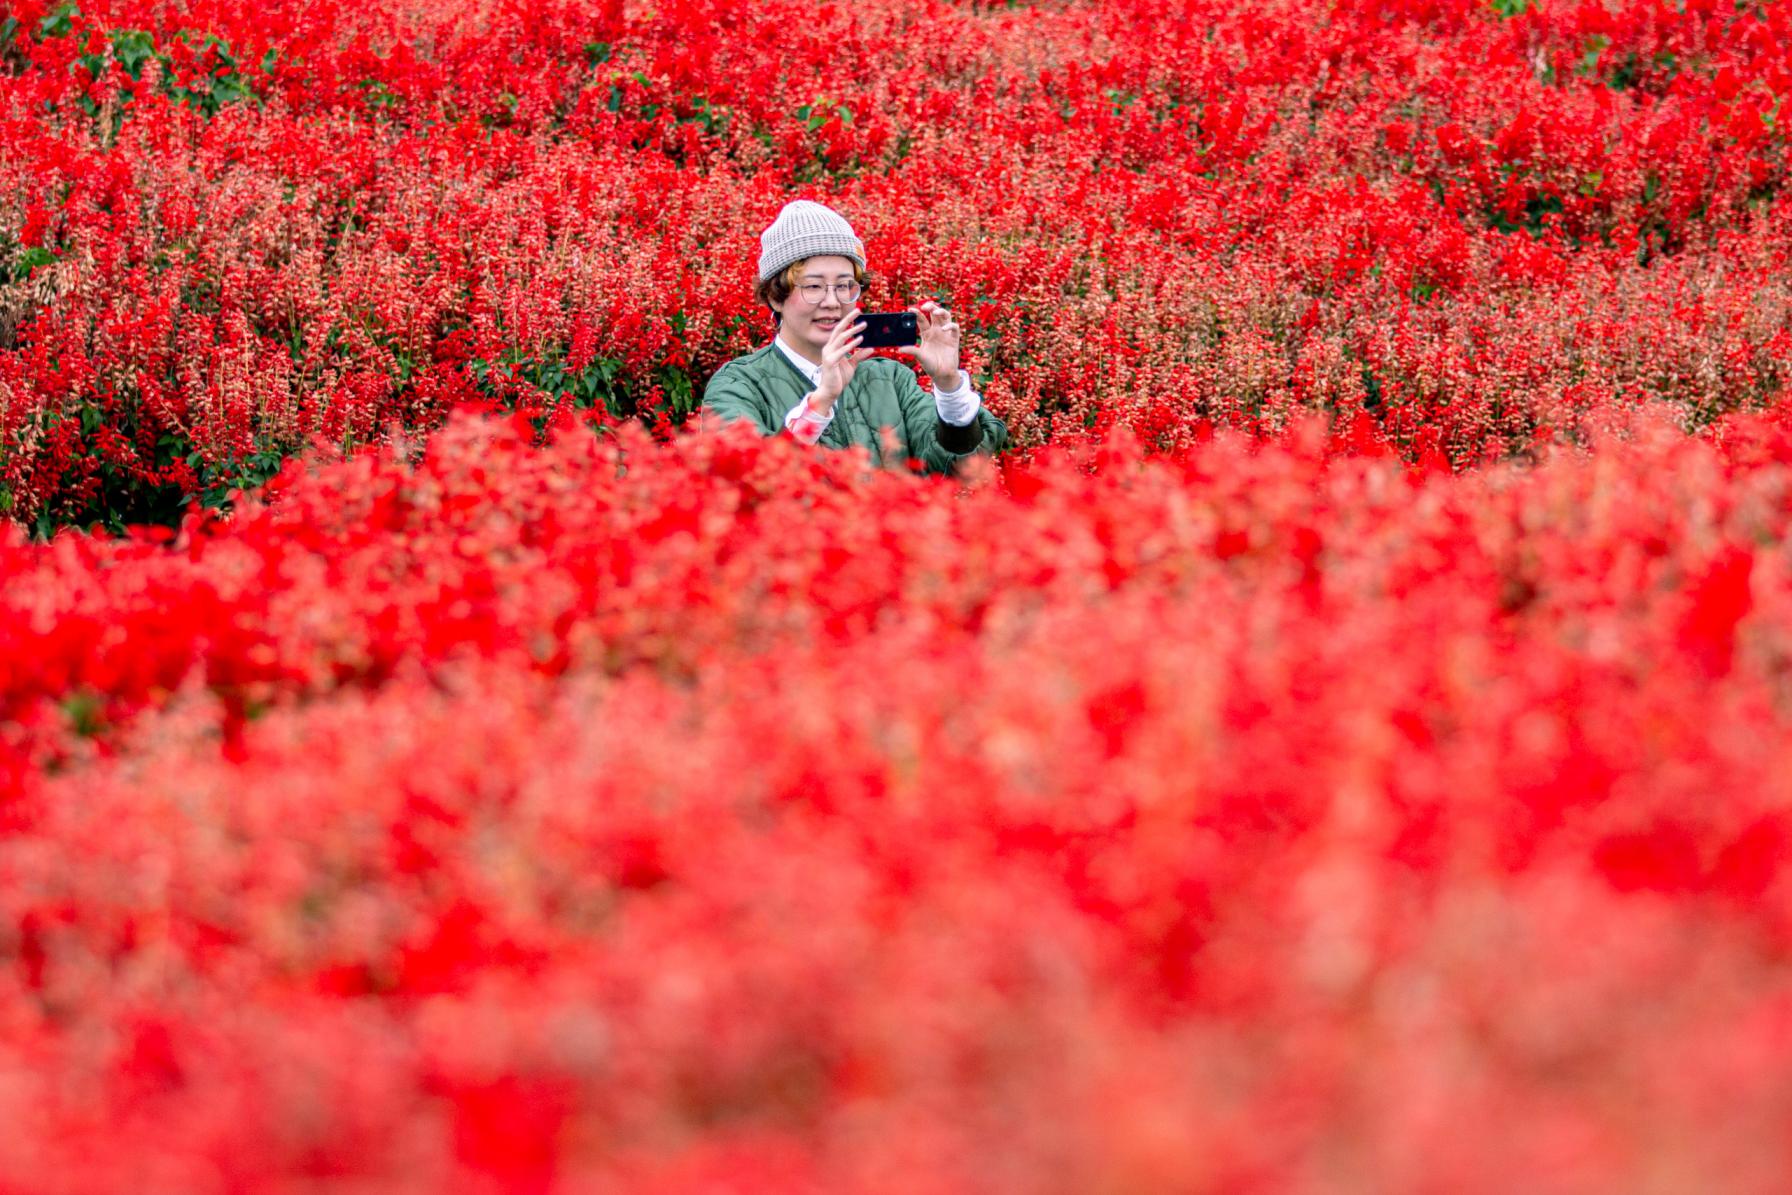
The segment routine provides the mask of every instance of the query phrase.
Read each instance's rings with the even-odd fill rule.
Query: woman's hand
[[[900,347],[896,351],[914,357],[929,375],[937,389],[949,393],[955,392],[960,386],[959,362],[960,330],[951,313],[934,301],[930,300],[910,309],[917,314],[918,344],[913,347]]]
[[[857,348],[863,334],[858,310],[854,308],[839,322],[823,347],[821,367],[815,389],[808,398],[810,408],[820,414],[826,414],[838,400],[855,373],[857,364],[872,356],[875,350]]]

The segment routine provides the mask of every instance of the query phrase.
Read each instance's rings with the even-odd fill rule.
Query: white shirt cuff
[[[808,444],[815,443],[831,422],[835,412],[832,407],[823,415],[809,408],[806,396],[787,413],[784,425],[794,437]]]
[[[972,387],[969,373],[961,369],[959,373],[959,389],[949,393],[935,387],[934,394],[937,413],[942,421],[954,426],[967,426],[974,421],[980,406],[980,397]]]

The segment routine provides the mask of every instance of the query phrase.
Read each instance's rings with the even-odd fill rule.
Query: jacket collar
[[[773,346],[806,380],[812,388],[817,383],[821,367],[804,359],[792,349],[780,337],[774,336]]]

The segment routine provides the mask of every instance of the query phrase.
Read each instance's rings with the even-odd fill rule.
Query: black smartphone
[[[897,312],[893,313],[861,313],[860,318],[863,325],[859,348],[885,348],[917,345],[918,341],[917,318],[915,312]]]

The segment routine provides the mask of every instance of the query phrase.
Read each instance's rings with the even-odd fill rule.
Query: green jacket
[[[835,408],[835,415],[817,443],[836,449],[856,445],[866,448],[875,464],[893,468],[906,467],[907,460],[919,460],[926,472],[949,474],[963,458],[980,451],[995,452],[1007,446],[1007,426],[982,406],[972,424],[961,428],[940,421],[932,397],[922,390],[911,368],[889,358],[872,358],[860,363]],[[765,436],[782,432],[786,415],[813,387],[773,343],[726,363],[707,381],[702,408],[705,419],[748,419]],[[885,454],[881,438],[885,427],[893,432],[896,452]]]

